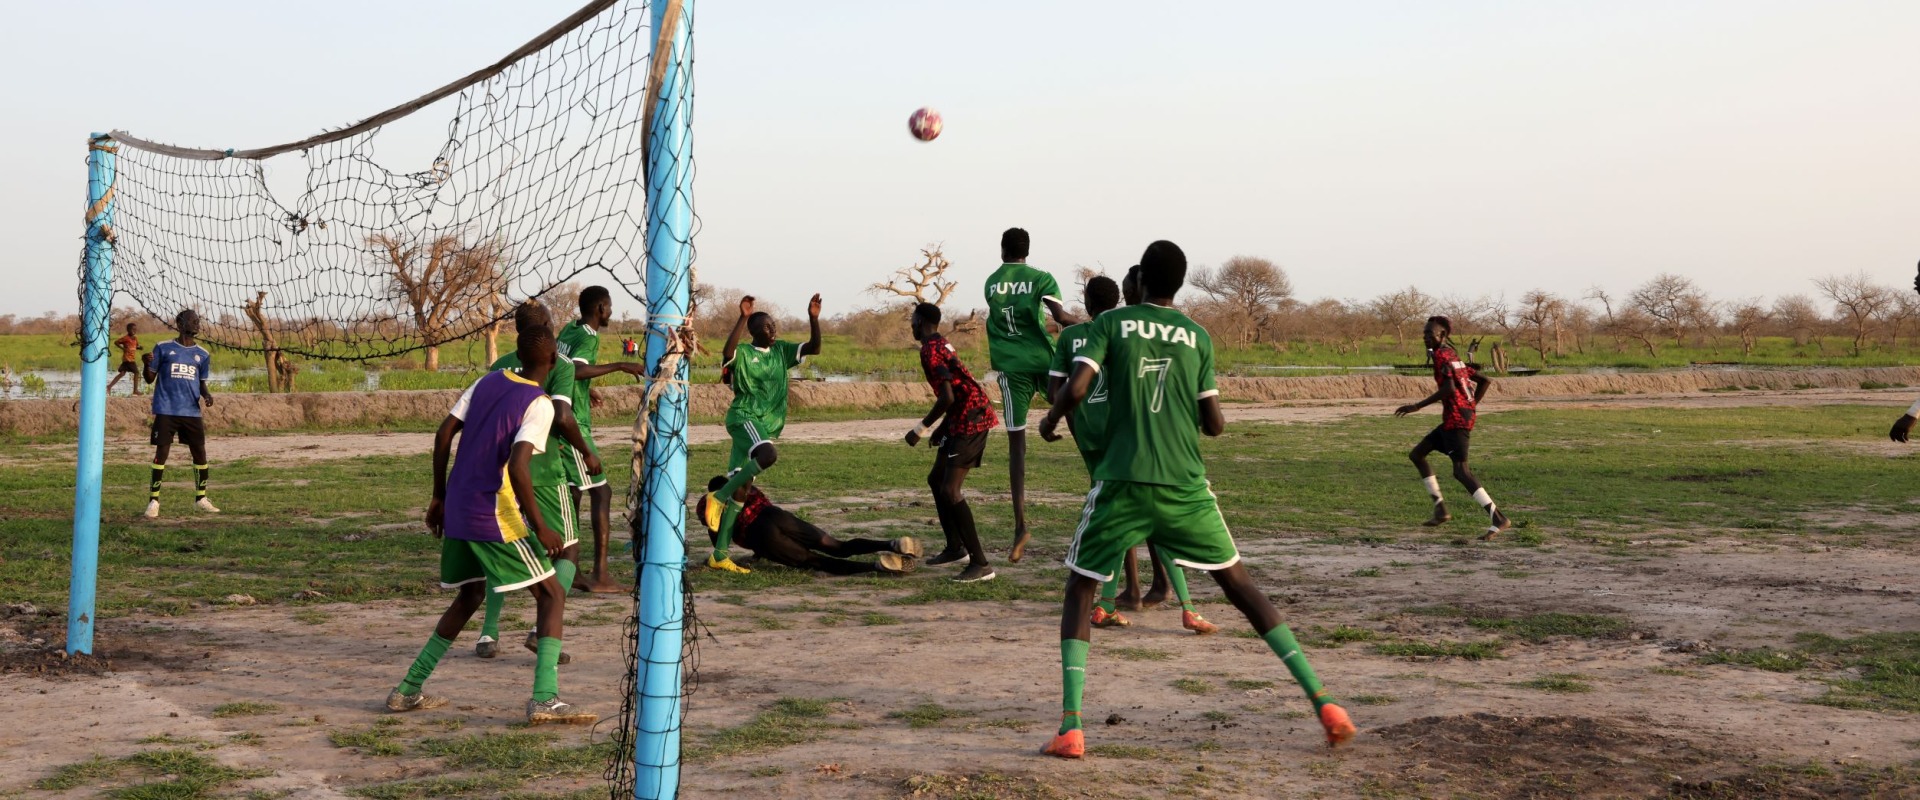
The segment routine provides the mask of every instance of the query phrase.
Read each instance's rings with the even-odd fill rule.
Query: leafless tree
[[[244,304],[244,312],[261,337],[269,393],[294,392],[293,382],[297,371],[279,348],[276,333],[264,313],[263,309],[268,292],[259,290],[255,299]]]
[[[1629,307],[1651,319],[1658,330],[1674,340],[1675,347],[1683,345],[1686,334],[1714,325],[1714,304],[1702,290],[1688,278],[1669,273],[1661,273],[1632,292],[1628,299]]]
[[[1889,348],[1898,349],[1901,332],[1920,316],[1920,297],[1910,293],[1889,289],[1891,300],[1881,312],[1880,316],[1889,340]]]
[[[1803,293],[1779,297],[1774,301],[1770,315],[1774,325],[1791,337],[1796,346],[1804,346],[1809,342],[1820,325],[1822,317],[1814,301]]]
[[[920,263],[894,271],[888,280],[872,284],[866,289],[869,293],[897,298],[916,303],[930,303],[943,306],[957,286],[957,282],[946,276],[951,264],[943,252],[943,245],[935,243],[921,249],[922,259]]]
[[[1877,284],[1863,271],[1851,275],[1841,276],[1828,276],[1814,280],[1815,287],[1835,305],[1836,314],[1852,333],[1852,354],[1858,356],[1886,307],[1893,302],[1893,293],[1886,288]]]
[[[379,233],[368,236],[367,244],[376,250],[390,270],[390,287],[394,296],[412,315],[414,332],[426,345],[425,369],[434,370],[439,367],[439,346],[451,337],[453,324],[477,307],[485,307],[507,253],[506,243],[491,237],[469,244],[461,234],[443,234],[424,241],[392,234]]]
[[[1200,268],[1189,275],[1189,283],[1212,300],[1221,316],[1231,317],[1243,341],[1259,340],[1269,333],[1277,307],[1292,297],[1293,289],[1290,280],[1283,270],[1267,259],[1251,256],[1234,256],[1216,269]]]
[[[1768,324],[1772,316],[1760,297],[1729,302],[1727,324],[1739,337],[1742,347],[1743,356],[1751,356],[1761,330]]]
[[[1547,360],[1550,345],[1556,357],[1563,354],[1562,340],[1566,314],[1566,301],[1554,294],[1541,290],[1531,290],[1524,295],[1514,313],[1520,329],[1531,334],[1533,347],[1539,354],[1543,363]]]
[[[1413,329],[1428,316],[1433,304],[1433,299],[1416,288],[1411,286],[1406,289],[1382,295],[1370,302],[1369,308],[1378,319],[1394,333],[1397,343],[1404,347],[1409,329]]]
[[[1498,304],[1490,294],[1471,297],[1455,294],[1448,294],[1440,297],[1435,301],[1433,307],[1435,312],[1448,317],[1457,332],[1473,331],[1488,325],[1491,321]]]

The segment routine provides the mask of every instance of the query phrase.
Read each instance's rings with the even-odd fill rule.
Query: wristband
[[[1918,400],[1906,410],[1906,416],[1913,417],[1920,419],[1920,400]]]
[[[920,423],[913,428],[911,433],[922,438],[923,438],[929,433],[929,426],[924,423]]]

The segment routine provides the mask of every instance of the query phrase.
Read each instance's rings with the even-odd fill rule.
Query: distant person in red
[[[113,343],[121,349],[121,360],[115,375],[110,381],[107,388],[109,394],[122,377],[129,375],[135,376],[131,383],[133,396],[141,396],[141,384],[139,360],[140,343],[137,336],[135,323],[127,322],[125,335]]]
[[[1489,514],[1489,528],[1479,539],[1485,541],[1510,528],[1512,523],[1498,508],[1468,466],[1470,437],[1475,421],[1478,404],[1493,382],[1462,360],[1451,343],[1451,321],[1445,316],[1429,317],[1423,332],[1424,343],[1432,355],[1437,391],[1417,403],[1399,406],[1395,416],[1405,416],[1437,402],[1443,405],[1441,424],[1423,438],[1409,454],[1433,503],[1432,516],[1424,525],[1438,526],[1451,520],[1438,481],[1427,460],[1428,453],[1438,451],[1449,456],[1453,464],[1453,475],[1472,495],[1473,499]]]

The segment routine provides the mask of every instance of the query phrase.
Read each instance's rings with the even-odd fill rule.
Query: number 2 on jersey
[[[1144,358],[1140,359],[1136,378],[1146,378],[1151,373],[1158,373],[1150,403],[1149,413],[1159,413],[1164,405],[1164,398],[1167,376],[1171,369],[1172,358]]]

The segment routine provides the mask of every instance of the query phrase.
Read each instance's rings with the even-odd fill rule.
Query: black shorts
[[[977,468],[982,464],[983,456],[988,436],[986,431],[969,435],[949,435],[939,446],[937,456],[948,468],[969,469]]]
[[[1447,429],[1443,427],[1437,427],[1421,440],[1420,447],[1448,455],[1453,462],[1467,462],[1469,454],[1471,429]]]
[[[203,418],[196,416],[155,415],[151,432],[150,443],[155,446],[177,439],[180,443],[192,448],[203,449],[205,442]]]
[[[138,374],[140,371],[136,362],[123,360],[118,364],[117,373],[125,373]]]

